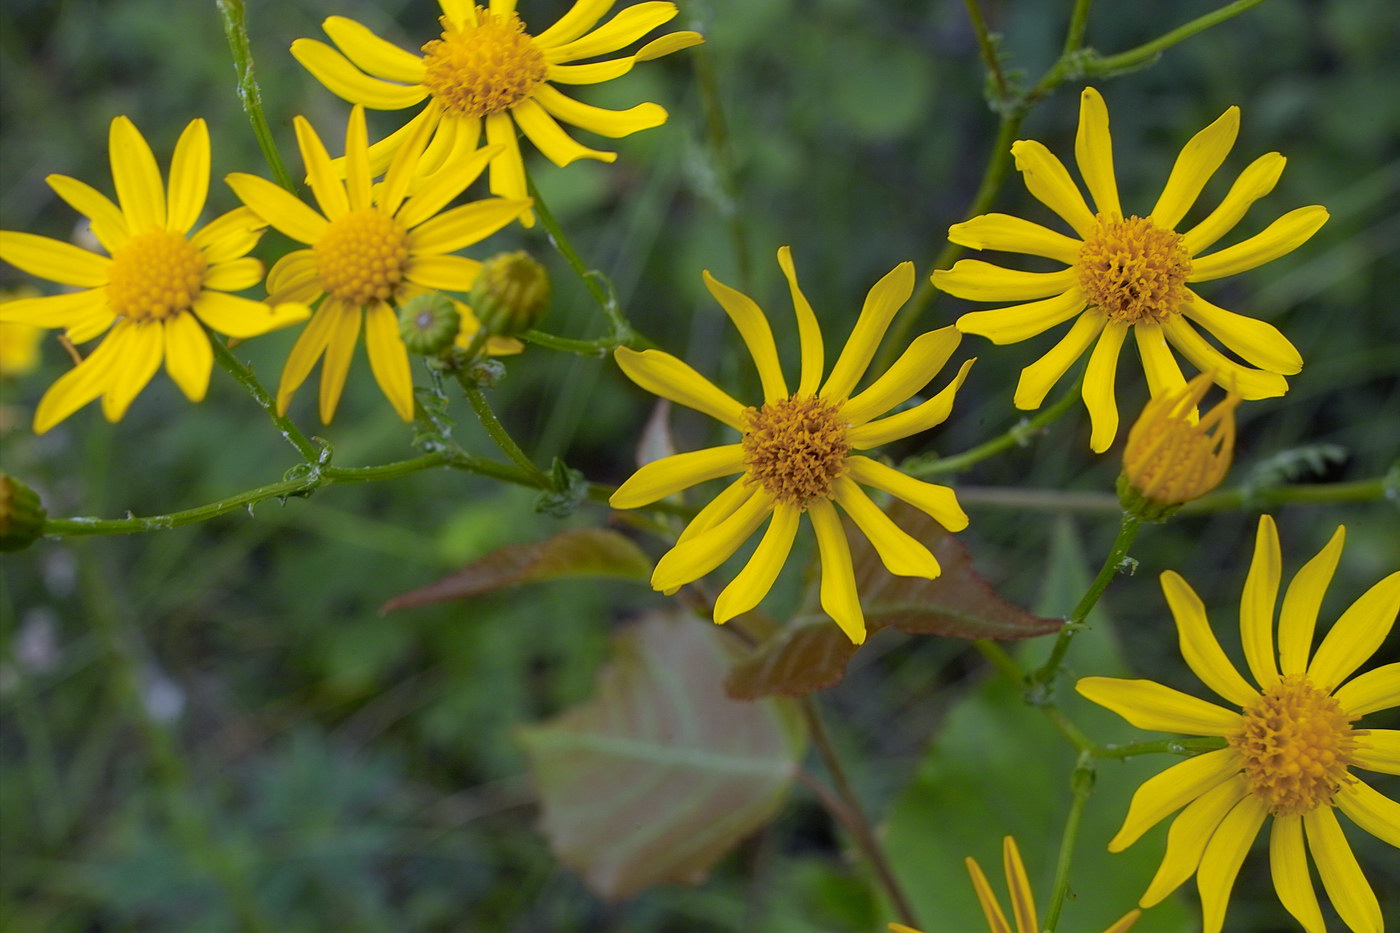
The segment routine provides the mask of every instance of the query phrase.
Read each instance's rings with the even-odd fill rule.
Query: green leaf
[[[733,658],[728,635],[692,617],[653,615],[615,639],[613,662],[601,673],[594,698],[547,723],[523,729],[520,734],[542,799],[542,828],[559,860],[580,874],[592,890],[607,900],[619,900],[663,882],[698,883],[733,846],[778,814],[799,767],[806,743],[802,721],[788,701],[740,702],[725,697],[721,681]]]
[[[857,585],[870,634],[889,626],[909,634],[996,640],[1022,639],[1056,632],[1063,619],[1035,616],[1001,598],[973,568],[970,556],[960,540],[922,512],[899,501],[888,510],[891,518],[902,528],[927,546],[941,564],[942,574],[934,580],[890,575],[865,536],[848,530]],[[840,683],[847,664],[857,649],[826,616],[801,616],[737,665],[726,682],[731,697],[748,700],[771,695],[796,696]]]
[[[380,609],[380,615],[397,609],[420,606],[476,596],[520,583],[580,577],[612,578],[645,581],[653,568],[650,559],[627,537],[609,529],[577,529],[564,532],[542,541],[502,547],[435,583],[407,592],[388,601]]]

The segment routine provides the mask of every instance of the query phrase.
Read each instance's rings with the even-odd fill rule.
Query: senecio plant
[[[54,332],[73,362],[32,404],[32,432],[46,434],[97,400],[107,421],[120,421],[162,367],[191,404],[204,400],[215,364],[245,389],[303,461],[281,480],[169,514],[112,518],[56,517],[20,478],[0,474],[0,542],[5,550],[57,548],[66,536],[156,532],[329,486],[448,468],[540,490],[539,509],[588,521],[503,556],[543,578],[641,565],[665,610],[626,630],[594,700],[522,734],[539,794],[543,831],[559,859],[605,899],[623,899],[662,881],[696,881],[754,830],[774,818],[813,745],[831,784],[807,776],[867,868],[880,929],[959,933],[929,910],[972,892],[995,933],[1054,931],[1073,899],[1097,909],[1092,929],[1152,928],[1154,908],[1194,877],[1201,929],[1221,932],[1242,865],[1256,886],[1267,876],[1299,928],[1378,933],[1387,915],[1337,816],[1383,843],[1365,848],[1395,870],[1400,808],[1377,778],[1400,773],[1400,730],[1375,727],[1375,716],[1400,705],[1400,663],[1374,663],[1400,610],[1400,571],[1388,573],[1334,617],[1322,603],[1343,554],[1344,527],[1281,588],[1286,550],[1270,515],[1260,516],[1251,561],[1219,566],[1211,592],[1243,583],[1239,607],[1206,604],[1182,577],[1135,546],[1140,529],[1184,514],[1242,507],[1248,497],[1219,491],[1236,453],[1236,414],[1304,383],[1307,349],[1252,314],[1248,277],[1226,296],[1210,283],[1288,256],[1328,221],[1324,206],[1294,207],[1243,239],[1230,234],[1281,177],[1284,155],[1260,154],[1186,223],[1249,116],[1234,106],[1183,145],[1155,202],[1116,173],[1106,94],[1082,85],[1071,169],[1047,144],[1015,137],[1026,112],[1063,85],[1126,73],[1258,1],[1236,1],[1130,51],[1104,57],[1083,45],[1088,2],[1074,2],[1065,53],[1030,91],[1016,90],[975,0],[966,2],[1003,128],[978,196],[924,272],[890,241],[865,297],[820,295],[825,326],[800,285],[794,251],[773,242],[796,326],[706,270],[695,270],[751,357],[756,378],[687,362],[641,335],[650,315],[716,315],[714,307],[625,308],[602,273],[589,269],[530,179],[531,161],[618,160],[595,139],[671,132],[659,103],[605,110],[575,96],[668,54],[707,55],[701,31],[656,32],[680,13],[674,2],[559,1],[553,21],[525,19],[512,0],[412,0],[415,45],[401,45],[340,14],[289,47],[308,78],[345,102],[334,126],[298,115],[280,139],[260,111],[241,2],[221,1],[246,105],[273,180],[246,166],[211,186],[211,129],[194,113],[178,139],[153,138],[120,114],[106,128],[111,180],[48,175],[50,189],[89,222],[85,246],[11,229],[0,232],[0,255],[17,290],[0,302],[0,375],[20,380],[36,368],[40,333]],[[1021,781],[1064,788],[1061,845],[1023,855],[1006,827],[987,819],[982,857],[1001,838],[1010,912],[971,856],[971,886],[892,861],[819,718],[813,691],[834,682],[866,637],[883,628],[970,641],[1076,755],[1073,774],[1052,773],[1032,755],[1019,765]],[[1090,417],[1085,462],[1107,454],[1119,437],[1119,355],[1132,334],[1150,398],[1126,434],[1119,473],[1120,530],[1100,571],[1067,618],[1038,618],[1002,601],[974,573],[957,534],[972,525],[952,475],[1044,432],[1081,397]],[[579,353],[591,367],[615,368],[640,390],[719,421],[718,443],[685,449],[645,442],[635,473],[608,487],[561,463],[538,465],[491,406],[493,388],[522,354]],[[1072,690],[1149,734],[1127,746],[1101,743],[1071,718],[1055,688],[1099,598],[1125,569],[1160,572],[1159,617],[1173,619],[1182,660],[1219,702],[1183,692],[1194,684],[1100,675],[1076,663]],[[363,341],[372,378],[421,451],[399,462],[345,467],[294,421],[296,392],[319,366],[319,420],[330,425],[348,380],[366,378],[355,357]],[[1033,411],[1088,356],[1069,392],[1034,416],[958,455],[893,458],[886,447],[927,452],[970,390]],[[1113,838],[1079,837],[1099,761],[1135,755],[1175,760],[1138,786]],[[540,329],[554,290],[539,254],[552,248],[597,304],[604,336],[566,339]],[[1135,902],[1106,903],[1072,863],[1087,848],[1152,852]],[[290,327],[297,333],[272,391],[240,360],[239,343]],[[987,357],[1024,340],[1038,343],[1015,388],[980,384],[967,348]],[[469,451],[446,430],[448,406],[463,397],[498,452]],[[785,626],[770,590],[812,560],[812,598]],[[1030,218],[992,212],[1009,166],[1047,211]],[[214,876],[241,905],[247,928],[277,929],[225,860]],[[494,254],[481,244],[502,229],[531,230],[520,234],[538,250]],[[930,301],[939,292],[987,306],[940,320]],[[1055,633],[1043,662],[1000,642]],[[1346,484],[1335,500],[1382,498],[1386,480]],[[270,230],[286,248],[268,267],[251,253]],[[1239,631],[1245,668],[1233,662],[1218,636]],[[1055,879],[1036,901],[1026,865]],[[1003,259],[957,258],[966,249],[1027,257]],[[294,141],[300,160],[289,174],[279,153]],[[779,346],[791,346],[798,368],[784,370]],[[719,114],[712,79],[698,93]],[[655,844],[628,835],[645,821]],[[1126,636],[1163,642],[1168,630]],[[1288,507],[1291,486],[1269,500]]]

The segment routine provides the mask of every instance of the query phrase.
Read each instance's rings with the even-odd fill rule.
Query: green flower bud
[[[470,303],[475,314],[489,334],[500,336],[515,335],[536,326],[548,308],[551,290],[547,271],[524,251],[497,255],[486,262],[477,277],[470,296]]]
[[[29,546],[39,537],[47,514],[35,492],[27,486],[8,474],[0,473],[0,551],[8,552],[21,550]]]
[[[435,292],[417,296],[402,304],[398,310],[400,332],[406,347],[411,353],[427,356],[437,355],[451,347],[460,327],[460,316],[451,300],[443,295]]]

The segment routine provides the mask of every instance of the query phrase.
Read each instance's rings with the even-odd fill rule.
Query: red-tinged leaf
[[[606,900],[622,900],[658,883],[699,883],[719,859],[778,813],[801,762],[806,740],[804,724],[790,701],[739,702],[726,696],[722,682],[734,659],[733,638],[704,621],[656,614],[616,637],[613,662],[601,673],[594,698],[549,722],[520,731],[542,802],[542,829],[559,860],[582,876],[591,889]]]
[[[398,609],[472,597],[521,583],[579,577],[614,578],[645,581],[651,573],[652,563],[636,544],[620,533],[606,529],[578,529],[563,532],[543,541],[502,547],[435,583],[407,592],[388,601],[379,609],[382,614]]]
[[[922,512],[897,501],[888,511],[894,522],[930,549],[940,563],[943,573],[935,580],[890,575],[866,538],[847,524],[857,585],[870,634],[888,626],[910,634],[976,639],[1017,640],[1056,632],[1064,620],[1035,616],[1001,598],[973,569],[970,556],[959,539]],[[796,696],[838,684],[857,648],[824,614],[799,615],[784,631],[763,644],[732,670],[725,687],[735,699],[756,699],[769,696]]]

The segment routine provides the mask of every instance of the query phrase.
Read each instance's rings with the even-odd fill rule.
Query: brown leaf
[[[977,639],[1009,640],[1033,637],[1058,631],[1064,620],[1035,616],[1001,598],[973,569],[970,557],[960,540],[924,513],[898,501],[887,511],[899,526],[926,545],[939,561],[943,572],[935,580],[890,575],[865,537],[847,526],[856,580],[870,635],[888,626],[910,634]],[[857,648],[824,614],[799,615],[789,626],[734,667],[725,683],[729,695],[737,699],[799,695],[838,684]]]
[[[578,529],[564,532],[542,541],[502,547],[435,583],[407,592],[388,601],[380,609],[381,615],[397,609],[420,606],[475,596],[520,583],[577,577],[591,577],[647,580],[652,568],[651,560],[629,539],[616,531],[604,529]]]
[[[624,899],[660,882],[699,883],[720,858],[779,812],[805,750],[805,728],[790,701],[739,702],[724,695],[723,680],[733,660],[732,639],[705,621],[657,614],[616,637],[613,662],[601,673],[593,699],[546,723],[524,729],[520,733],[542,800],[542,829],[559,860],[581,875],[592,890],[607,900]]]

